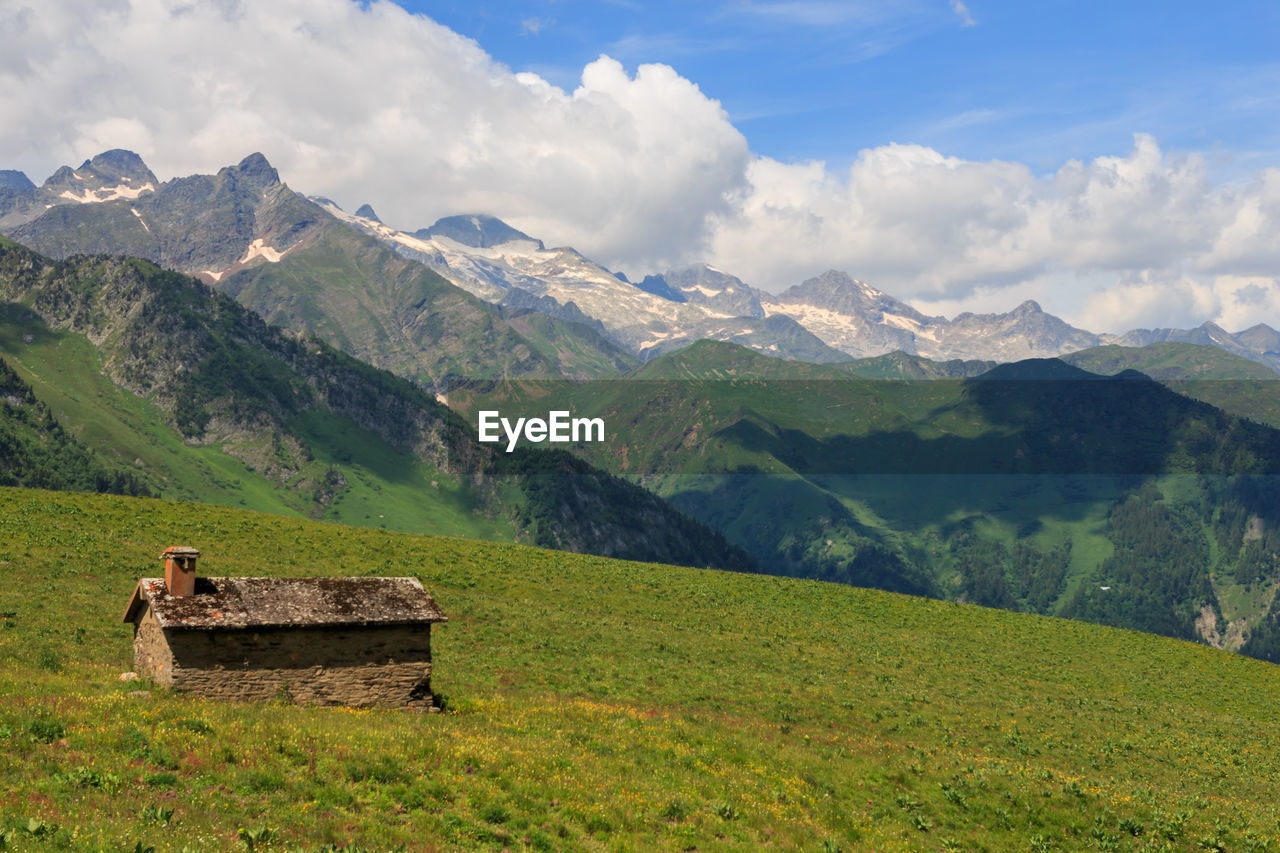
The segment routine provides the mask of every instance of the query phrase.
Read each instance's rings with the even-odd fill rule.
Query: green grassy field
[[[477,499],[453,477],[387,445],[379,436],[332,412],[314,409],[291,418],[290,434],[305,440],[312,456],[290,480],[275,479],[244,460],[271,458],[271,436],[238,437],[233,452],[224,443],[194,444],[185,442],[155,403],[114,385],[101,371],[101,355],[84,336],[51,329],[25,308],[0,302],[0,351],[74,436],[109,461],[144,476],[155,491],[166,498],[206,502],[280,514],[306,516],[322,512],[327,519],[362,526],[510,541],[515,536],[510,521],[480,513]],[[334,471],[345,483],[332,503],[322,507],[310,500],[314,482]]]
[[[1279,850],[1280,672],[1272,665],[1190,644],[1092,625],[806,581],[621,562],[506,545],[353,528],[198,504],[0,489],[0,833],[8,850],[142,850],[501,849],[518,850]],[[179,541],[202,549],[201,572],[213,575],[418,575],[452,620],[435,631],[433,686],[447,704],[443,714],[228,704],[176,696],[117,676],[131,667],[130,629],[118,620],[137,576],[157,574],[159,550]]]
[[[172,498],[202,500],[275,512],[300,512],[301,501],[291,500],[283,489],[274,489],[233,457],[212,446],[197,447],[184,444],[180,435],[165,423],[163,412],[147,401],[114,385],[100,371],[99,358],[93,345],[83,336],[52,330],[29,310],[17,305],[0,303],[0,352],[55,413],[61,423],[82,442],[114,463],[138,470],[141,476],[154,471],[155,489]]]

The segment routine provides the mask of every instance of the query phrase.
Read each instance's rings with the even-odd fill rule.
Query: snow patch
[[[668,333],[664,334],[660,334],[655,339],[643,341],[644,342],[639,343],[637,349],[641,351],[650,348],[671,338],[674,337],[674,333]]]
[[[278,263],[293,247],[282,252],[266,245],[264,238],[257,238],[251,243],[245,256],[237,264],[247,264],[255,258],[261,257],[269,263]]]
[[[428,254],[434,254],[439,251],[437,247],[430,242],[421,240],[403,232],[397,232],[390,238],[398,243],[416,251]]]
[[[214,282],[218,282],[226,273],[225,271],[202,270],[202,274],[209,276]]]
[[[130,208],[131,212],[139,221],[147,232],[151,234],[151,230],[145,221],[140,213],[134,208]]]
[[[70,190],[66,190],[61,193],[60,197],[76,203],[99,203],[123,199],[133,200],[139,197],[142,193],[155,190],[154,184],[148,182],[138,187],[132,187],[126,184],[122,184],[115,187],[98,189],[99,190],[86,189],[82,195],[78,195]]]
[[[458,242],[444,235],[432,235],[431,240],[438,249],[451,256],[477,257],[495,261],[514,259],[523,259],[543,263],[555,260],[563,260],[561,251],[547,250],[540,247],[537,242],[525,239],[517,239],[489,247],[472,247]]]
[[[495,248],[501,250],[501,255],[505,257],[537,257],[543,255],[552,255],[553,253],[541,248],[536,241],[521,239],[515,239],[501,244]],[[561,254],[556,251],[555,255]]]
[[[913,332],[917,332],[921,326],[920,322],[914,319],[899,315],[887,314],[882,314],[882,320],[883,324]]]

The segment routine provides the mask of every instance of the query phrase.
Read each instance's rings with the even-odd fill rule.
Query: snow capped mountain
[[[345,213],[330,201],[315,198],[330,214],[392,245],[402,255],[425,263],[454,284],[489,302],[530,308],[528,296],[512,296],[515,290],[539,299],[531,307],[549,314],[547,302],[596,321],[611,340],[645,359],[704,338],[735,341],[770,354],[819,362],[843,361],[843,356],[789,318],[766,319],[755,291],[736,278],[706,266],[664,275],[664,289],[683,298],[675,299],[638,287],[567,247],[552,248],[493,217],[476,215],[452,216],[410,234],[371,219]]]
[[[196,175],[160,182],[135,153],[115,149],[96,156],[76,169],[61,167],[39,189],[25,193],[19,205],[9,207],[7,233],[19,242],[56,258],[78,253],[130,254],[204,279],[209,284],[221,282],[236,272],[255,265],[278,263],[315,230],[318,211],[289,190],[263,155],[255,153],[213,175]]]
[[[399,254],[425,263],[458,286],[487,301],[510,307],[527,308],[577,322],[589,319],[614,342],[646,359],[702,339],[731,341],[772,355],[823,363],[880,355],[898,350],[940,361],[955,359],[1005,362],[1054,356],[1109,343],[1133,346],[1164,340],[1209,343],[1280,369],[1280,334],[1263,325],[1234,336],[1209,323],[1195,330],[1136,330],[1121,336],[1095,334],[1072,326],[1028,300],[1011,311],[997,314],[964,313],[952,319],[929,315],[845,273],[832,270],[775,295],[755,289],[733,275],[705,264],[648,276],[636,285],[567,247],[553,248],[489,215],[455,215],[412,233],[398,231],[370,216],[348,214],[326,199],[312,198],[339,219],[394,246]]]
[[[760,302],[760,293],[747,285],[740,279],[706,264],[682,270],[670,271],[660,276],[650,276],[646,280],[660,279],[666,283],[668,289],[680,294],[680,301],[703,306],[710,311],[729,316],[741,316],[762,319],[767,316]]]
[[[923,347],[920,353],[934,359],[970,358],[969,353],[981,351],[984,358],[999,361],[1012,361],[1030,358],[1045,358],[1100,345],[1106,342],[1103,337],[1071,326],[1055,316],[1045,313],[1036,302],[1028,300],[1010,312],[999,314],[961,314],[949,322],[940,333],[937,345]]]
[[[732,341],[770,355],[823,363],[901,351],[937,360],[1009,361],[1053,356],[1110,343],[1135,347],[1164,341],[1210,344],[1280,370],[1280,332],[1262,324],[1234,335],[1209,322],[1195,329],[1137,329],[1121,335],[1098,335],[1069,325],[1030,300],[1007,313],[933,317],[843,272],[829,271],[776,295],[757,290],[736,276],[705,264],[649,275],[636,285],[568,247],[552,247],[488,214],[446,216],[427,228],[407,233],[384,224],[368,203],[349,214],[327,199],[294,195],[262,154],[253,154],[214,175],[196,175],[160,183],[137,154],[115,148],[74,167],[64,166],[37,188],[19,171],[0,171],[0,230],[55,257],[75,252],[125,253],[144,257],[223,286],[243,270],[273,265],[319,238],[327,220],[314,205],[334,216],[340,224],[376,238],[402,257],[422,263],[473,296],[515,311],[536,311],[556,319],[588,326],[643,360],[703,339]]]
[[[95,203],[118,200],[132,200],[156,190],[159,181],[137,154],[121,149],[112,149],[85,161],[79,168],[61,167],[37,189],[22,172],[7,170],[0,182],[0,227],[11,228],[34,220],[51,208],[61,205]]]
[[[838,271],[829,271],[762,302],[769,313],[791,316],[830,345],[854,357],[868,357],[898,350],[936,360],[965,359],[1004,361],[1052,356],[1097,345],[1103,340],[1097,335],[1072,327],[1058,318],[1043,312],[1038,304],[1029,300],[1010,312],[999,314],[962,314],[953,319],[927,315],[869,285]]]
[[[64,165],[46,181],[41,188],[71,202],[92,203],[123,199],[136,199],[143,193],[155,190],[159,181],[136,153],[120,149],[112,149],[84,162],[77,170]]]
[[[925,316],[910,306],[843,273],[833,270],[795,286],[774,297],[765,296],[763,306],[768,314],[789,316],[812,331],[827,344],[853,357],[862,357],[898,350],[921,355],[918,340],[936,342],[938,324],[946,324],[943,318]]]
[[[446,237],[462,245],[474,248],[490,248],[513,242],[527,242],[536,243],[539,249],[545,248],[542,243],[515,229],[495,217],[484,215],[456,215],[443,218],[430,227],[414,232],[413,236],[425,240],[435,237]]]

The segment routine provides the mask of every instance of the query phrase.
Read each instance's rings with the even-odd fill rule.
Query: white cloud
[[[1229,275],[1275,276],[1280,269],[1280,170],[1267,170],[1245,187],[1213,186],[1202,155],[1163,153],[1154,138],[1139,133],[1129,154],[1068,162],[1052,174],[1037,176],[1022,164],[949,158],[927,147],[892,144],[862,151],[846,175],[835,175],[821,163],[784,164],[764,158],[754,160],[748,171],[750,190],[738,196],[734,210],[718,217],[710,259],[719,266],[745,271],[747,279],[777,289],[831,268],[844,269],[900,297],[913,298],[931,309],[989,310],[1002,293],[1010,308],[1030,289],[1046,308],[1097,331],[1125,331],[1124,323],[1195,325],[1213,319],[1230,328],[1280,320],[1280,307],[1268,300],[1238,304],[1226,289]]]
[[[1199,325],[1207,317],[1213,317],[1219,313],[1221,302],[1213,287],[1185,276],[1164,277],[1156,271],[1144,270],[1123,280],[1114,286],[1096,292],[1089,297],[1081,316],[1082,325],[1093,330],[1119,332],[1135,328],[1182,328]]]
[[[383,1],[363,6],[344,0],[271,0],[219,6],[162,0],[123,0],[107,8],[47,0],[39,3],[0,2],[0,163],[30,170],[37,182],[63,162],[74,165],[108,147],[133,147],[162,178],[217,169],[259,149],[293,187],[353,205],[370,200],[388,221],[409,228],[426,226],[439,216],[466,211],[493,212],[521,228],[616,263],[666,263],[698,254],[706,239],[706,220],[742,182],[749,156],[747,144],[717,103],[665,65],[641,65],[633,77],[605,56],[583,68],[579,87],[568,93],[531,74],[516,75],[449,29]]]
[[[1082,325],[1095,330],[1122,331],[1132,328],[1190,328],[1211,321],[1231,332],[1239,331],[1263,322],[1274,325],[1280,314],[1280,276],[1239,276],[1227,274],[1211,276],[1168,275],[1150,269],[1126,276],[1113,286],[1100,289],[1090,294],[1079,316]]]
[[[861,151],[851,167],[838,173],[820,162],[785,163],[753,155],[718,103],[666,65],[640,65],[633,75],[605,56],[583,67],[577,87],[560,88],[532,73],[513,74],[470,40],[386,1],[363,5],[343,0],[271,0],[194,4],[168,0],[117,0],[89,8],[64,0],[0,0],[0,168],[23,168],[36,180],[112,146],[136,149],[162,178],[216,170],[260,149],[294,188],[354,206],[368,200],[389,223],[413,229],[455,212],[489,212],[552,244],[569,245],[629,275],[705,259],[766,289],[781,289],[830,268],[842,269],[896,295],[958,310],[998,310],[1032,294],[1048,310],[1098,330],[1121,331],[1124,323],[1193,325],[1211,318],[1232,329],[1263,321],[1280,326],[1280,169],[1267,169],[1241,185],[1214,185],[1202,155],[1163,151],[1155,139],[1138,133],[1131,151],[1038,173],[1017,162],[964,160],[923,146],[891,143]],[[754,11],[799,20],[874,13],[875,5],[816,2],[755,3]]]
[[[1214,320],[1229,331],[1238,331],[1263,322],[1275,325],[1275,318],[1280,317],[1280,276],[1247,276],[1221,275],[1214,277],[1212,285],[1219,302],[1219,310]]]
[[[960,0],[951,0],[951,7],[956,16],[960,18],[962,27],[971,27],[977,24],[966,4]]]

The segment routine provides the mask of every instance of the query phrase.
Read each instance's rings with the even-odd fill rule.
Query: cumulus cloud
[[[717,266],[751,270],[759,281],[777,289],[833,267],[848,270],[890,292],[930,306],[981,310],[1006,293],[1007,305],[1032,290],[1046,307],[1097,331],[1125,331],[1126,323],[1188,325],[1216,319],[1231,328],[1280,318],[1271,301],[1240,302],[1231,289],[1232,275],[1249,274],[1265,278],[1280,269],[1280,245],[1270,237],[1280,228],[1280,170],[1267,170],[1245,187],[1213,186],[1202,155],[1163,153],[1154,137],[1138,133],[1128,154],[1068,162],[1051,174],[1037,175],[1020,163],[955,159],[923,146],[892,144],[862,151],[847,173],[839,176],[819,162],[788,164],[757,157],[748,168],[749,189],[737,196],[733,210],[717,216],[711,255]]]
[[[367,200],[392,224],[412,229],[453,213],[487,211],[552,244],[569,245],[614,268],[635,275],[706,259],[758,286],[776,291],[830,268],[843,269],[902,298],[955,309],[998,310],[1032,295],[1048,309],[1097,331],[1123,331],[1126,325],[1192,325],[1213,318],[1231,330],[1263,321],[1280,326],[1280,169],[1267,169],[1241,185],[1214,185],[1202,155],[1163,151],[1155,138],[1138,133],[1130,151],[1066,164],[1044,175],[1016,162],[964,160],[920,145],[891,143],[862,150],[848,169],[837,171],[820,162],[785,163],[754,155],[719,103],[667,65],[640,65],[633,73],[605,55],[587,65],[571,91],[497,64],[477,43],[386,1],[364,5],[344,0],[251,0],[193,3],[176,0],[115,0],[86,8],[66,0],[0,0],[0,168],[24,168],[35,179],[111,147],[133,148],[162,178],[215,170],[260,149],[298,191],[329,196],[351,208]],[[873,8],[819,2],[756,3],[754,11],[813,17]]]
[[[1230,331],[1238,331],[1263,322],[1275,325],[1276,318],[1280,316],[1280,276],[1250,276],[1220,275],[1213,277],[1211,284],[1218,301],[1216,314],[1201,315],[1212,316],[1217,323]]]
[[[1280,277],[1219,275],[1211,276],[1169,275],[1157,271],[1145,270],[1124,277],[1121,281],[1090,294],[1080,315],[1082,324],[1094,329],[1115,330],[1138,328],[1188,328],[1210,321],[1230,331],[1240,331],[1262,322],[1275,323],[1275,318],[1280,317]]]
[[[705,245],[707,218],[744,179],[748,146],[717,103],[665,65],[641,65],[633,76],[606,56],[584,67],[578,88],[566,93],[532,74],[516,74],[492,60],[476,43],[385,1],[364,6],[344,0],[296,0],[211,4],[155,0],[126,0],[90,7],[59,0],[3,0],[0,11],[0,163],[32,169],[37,182],[63,162],[74,164],[108,147],[132,147],[163,177],[212,170],[261,149],[293,187],[353,206],[370,200],[388,221],[412,229],[458,211],[492,212],[529,231],[616,263],[675,263]]]
[[[1088,297],[1082,316],[1094,329],[1175,328],[1196,325],[1201,321],[1187,322],[1192,318],[1217,315],[1220,307],[1220,301],[1212,286],[1184,276],[1162,277],[1159,273],[1145,270]]]

